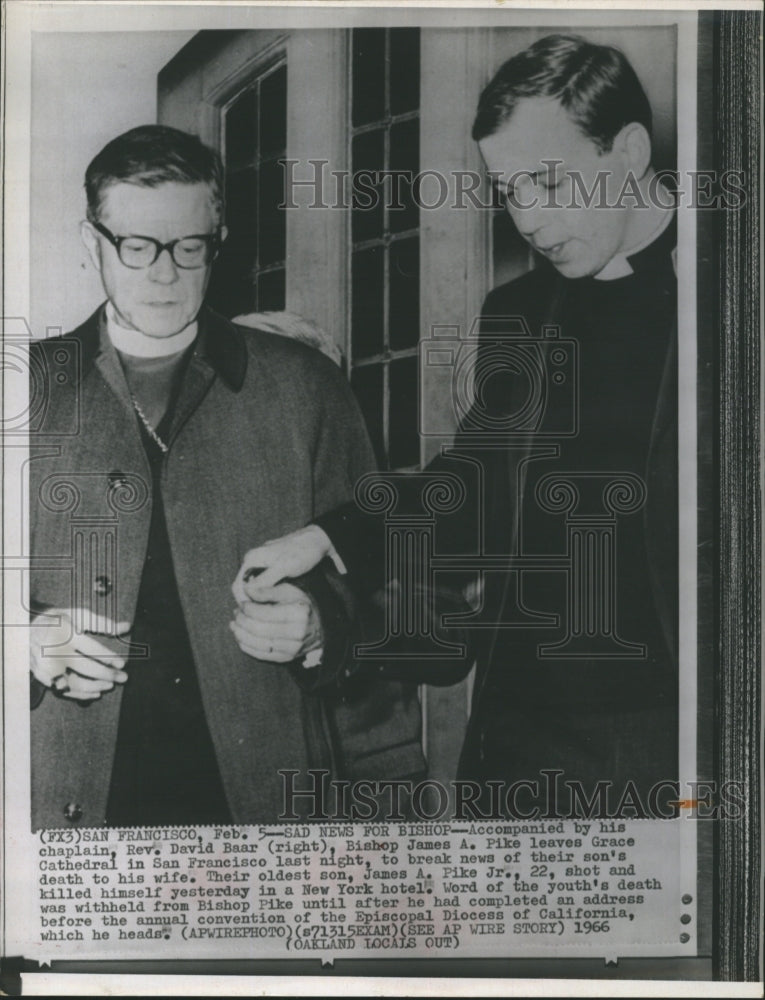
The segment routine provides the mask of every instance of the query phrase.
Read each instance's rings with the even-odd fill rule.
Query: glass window
[[[350,286],[350,333],[348,354],[352,384],[357,393],[382,469],[408,468],[419,465],[417,349],[420,335],[419,211],[413,193],[420,162],[420,31],[416,28],[367,28],[352,30],[350,134],[350,155],[353,178],[351,223]]]
[[[353,253],[351,273],[352,300],[351,319],[353,334],[353,349],[355,361],[381,354],[384,349],[384,248],[380,246],[372,246]]]
[[[352,57],[353,95],[352,122],[353,126],[360,126],[384,118],[386,105],[386,30],[372,28],[370,29],[355,29],[352,33]]]
[[[283,200],[284,182],[282,160],[286,154],[287,66],[283,61],[261,72],[223,111],[223,147],[226,170],[226,218],[229,234],[213,270],[208,299],[213,308],[229,317],[246,312],[285,309],[286,211],[278,207]]]
[[[419,256],[419,238],[415,236],[391,243],[389,251],[389,264],[388,287],[389,298],[388,311],[390,336],[389,342],[392,351],[398,351],[410,348],[416,349],[419,342],[419,307],[420,303]]]

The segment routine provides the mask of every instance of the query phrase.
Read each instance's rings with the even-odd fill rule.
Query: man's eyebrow
[[[555,160],[537,170],[531,170],[521,169],[509,174],[505,174],[498,176],[496,172],[487,171],[486,176],[494,187],[500,189],[509,187],[509,181],[515,178],[521,178],[533,180],[535,184],[538,179],[547,179],[552,176],[556,176],[558,169],[563,166],[562,162]]]

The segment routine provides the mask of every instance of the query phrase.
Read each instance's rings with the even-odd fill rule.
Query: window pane
[[[354,368],[351,378],[351,383],[356,395],[367,425],[368,432],[379,464],[381,468],[386,468],[384,449],[383,426],[382,418],[383,410],[383,366],[376,364]]]
[[[359,177],[359,171],[375,175],[384,169],[384,130],[376,130],[354,137],[352,144],[352,169],[354,176],[354,189],[352,203],[352,239],[356,242],[380,236],[383,230],[383,199],[380,195],[380,186],[371,176]]]
[[[416,28],[395,28],[390,30],[390,114],[398,114],[419,109],[420,99],[420,30]]]
[[[285,268],[280,269],[259,274],[257,282],[258,288],[257,303],[259,311],[279,311],[285,309]]]
[[[278,207],[283,201],[284,182],[283,177],[283,166],[275,160],[262,164],[260,169],[259,230],[259,246],[258,263],[260,267],[284,260],[286,252],[286,226],[284,210]]]
[[[250,240],[254,257],[257,237],[257,205],[258,173],[253,167],[236,173],[228,173],[226,188],[226,221],[229,232],[229,240],[237,237]]]
[[[283,309],[285,300],[286,217],[277,207],[283,200],[283,166],[275,161],[283,155],[286,141],[286,97],[287,75],[286,65],[282,64],[249,81],[247,90],[243,91],[225,113],[226,195],[226,223],[230,233],[213,268],[208,300],[214,307],[228,316],[251,312],[256,309]],[[267,274],[259,276],[264,267],[269,270]]]
[[[351,230],[354,248],[351,264],[351,345],[352,381],[359,394],[379,455],[385,442],[388,459],[383,467],[413,466],[419,463],[417,358],[390,359],[390,351],[413,351],[419,342],[420,278],[418,235],[399,237],[419,230],[420,214],[416,201],[413,181],[419,171],[420,147],[418,111],[420,98],[420,29],[355,29],[352,41],[351,161],[354,181]],[[380,355],[379,364],[364,365],[362,361]],[[376,182],[371,175],[383,171],[384,181]],[[406,121],[391,122],[391,116],[408,116]],[[360,250],[359,243],[383,244]]]
[[[352,33],[352,62],[353,66],[352,89],[352,126],[367,124],[385,117],[385,29],[372,28],[370,29],[354,29]]]
[[[282,65],[262,80],[260,90],[261,97],[260,112],[260,157],[262,158],[283,153],[286,147],[287,67]]]
[[[255,309],[255,274],[257,239],[257,171],[252,167],[228,175],[226,187],[226,217],[229,233],[214,266],[207,299],[211,306],[229,317]]]
[[[392,243],[389,252],[389,342],[392,349],[396,350],[416,346],[419,341],[419,240],[417,237]]]
[[[415,119],[393,125],[390,131],[390,170],[406,172],[407,179],[396,180],[398,197],[391,204],[400,204],[403,208],[391,208],[388,214],[388,224],[391,232],[400,232],[409,229],[417,228],[419,223],[419,211],[413,196],[414,180],[419,170],[419,120]]]
[[[225,117],[225,158],[227,170],[231,170],[254,162],[256,154],[258,119],[258,108],[257,87],[245,92],[228,110]]]
[[[390,466],[394,468],[419,465],[418,402],[418,365],[416,357],[393,360],[390,364],[389,433],[389,446]]]
[[[353,358],[364,358],[383,351],[384,319],[384,250],[380,246],[353,253],[352,264],[352,312],[351,321]]]
[[[213,267],[211,278],[206,300],[211,307],[228,318],[252,311],[256,308],[254,273],[254,260],[247,247],[236,241],[228,240]]]

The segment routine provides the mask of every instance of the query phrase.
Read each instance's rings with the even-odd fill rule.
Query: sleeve
[[[317,398],[317,428],[313,461],[314,520],[321,525],[322,517],[344,511],[352,518],[356,509],[353,499],[355,486],[360,477],[375,470],[375,460],[362,415],[350,386],[335,366],[322,359],[313,358],[319,378],[315,378],[311,387]],[[357,617],[359,589],[347,574],[341,574],[330,559],[325,559],[318,567],[290,582],[304,591],[312,601],[320,619],[323,636],[321,662],[316,666],[307,669],[302,662],[291,664],[292,675],[303,691],[310,692],[335,680],[348,666]],[[341,543],[338,553],[346,567],[356,565],[353,556],[354,543]]]
[[[395,520],[387,524],[385,515],[364,514],[351,502],[317,519],[349,567],[347,582],[357,599],[355,654],[350,656],[350,673],[371,674],[390,680],[419,684],[449,685],[460,681],[469,671],[474,661],[471,631],[463,626],[445,623],[448,616],[468,615],[472,611],[464,595],[465,586],[477,577],[474,569],[453,569],[433,575],[427,565],[428,553],[474,556],[478,551],[481,520],[475,495],[481,479],[476,463],[451,456],[438,456],[424,472],[396,476],[395,484],[398,495]],[[458,483],[464,498],[453,511],[435,517],[435,523],[423,527],[421,536],[417,540],[418,527],[408,528],[408,543],[398,529],[402,519],[422,512],[422,496],[447,476]],[[385,658],[367,655],[362,648],[384,643]],[[411,624],[401,629],[404,620]]]
[[[305,592],[313,603],[321,622],[323,636],[321,660],[318,665],[308,668],[301,662],[295,661],[289,667],[294,680],[304,692],[312,692],[332,682],[344,668],[348,661],[357,609],[353,593],[329,560],[325,559],[321,564],[302,576],[289,580],[292,584]]]
[[[354,394],[346,379],[336,367],[322,358],[322,377],[312,388],[322,396],[318,402],[317,429],[314,458],[314,519],[352,501],[357,482],[364,474],[375,471],[376,465],[374,454],[367,432],[365,423]]]
[[[361,477],[378,469],[364,420],[351,387],[338,370],[333,367],[330,373],[333,384],[330,391],[324,391],[324,403],[315,461],[315,503],[314,522],[325,531],[347,571],[347,583],[360,598],[378,590],[384,583],[384,566],[381,558],[385,542],[385,525],[382,517],[362,511],[355,499],[356,487]]]
[[[420,607],[422,616],[428,615],[433,623],[432,634],[392,635],[389,628],[391,607],[402,599],[403,588],[395,581],[365,605],[360,621],[360,645],[374,645],[386,639],[386,656],[384,660],[366,659],[358,646],[353,673],[376,673],[386,680],[443,687],[457,683],[469,673],[474,661],[470,631],[461,625],[444,625],[444,615],[469,613],[470,609],[461,590],[441,584],[432,589],[414,588],[406,592],[405,600]],[[451,647],[440,656],[434,655],[432,636]]]
[[[346,568],[350,582],[362,592],[371,593],[384,583],[381,554],[384,550],[385,532],[384,518],[361,511],[356,502],[352,500],[317,517],[315,523],[325,531]]]
[[[353,670],[373,670],[391,678],[438,685],[453,684],[464,678],[472,666],[479,643],[475,631],[464,625],[446,624],[448,617],[469,616],[471,609],[464,595],[466,586],[477,579],[475,567],[430,575],[428,583],[418,583],[411,561],[389,566],[388,535],[384,516],[365,513],[350,497],[346,502],[318,511],[314,521],[325,531],[349,572],[346,581],[362,604],[355,615],[362,643],[381,641],[390,630],[391,604],[417,606],[431,622],[437,636],[463,652],[460,656],[434,657],[427,638],[411,634],[397,639],[387,636],[391,658],[385,662],[355,658]],[[507,468],[500,449],[478,449],[473,443],[473,410],[457,429],[453,447],[438,455],[423,472],[396,481],[400,499],[396,510],[397,516],[418,511],[424,480],[446,476],[458,481],[465,499],[454,511],[436,515],[432,550],[440,555],[475,556],[481,552],[488,520],[500,551],[508,551],[506,535],[513,520],[508,510],[496,508],[508,496],[505,482]],[[523,283],[523,294],[506,286],[489,294],[481,311],[482,348],[497,331],[506,331],[508,322],[541,282],[534,274]],[[500,415],[513,406],[516,390],[509,373],[502,370],[490,382],[492,393],[480,403]]]
[[[353,500],[318,516],[314,522],[325,531],[347,570],[350,583],[359,595],[369,596],[391,582],[391,576],[386,571],[386,542],[387,536],[385,515],[364,512]],[[441,474],[456,477],[464,489],[466,501],[456,512],[440,519],[437,529],[438,552],[473,554],[478,543],[478,526],[475,499],[478,477],[476,463],[453,457],[438,455],[421,474],[414,472],[404,478],[396,477],[396,488],[400,497],[397,507],[397,515],[405,516],[418,511],[420,490],[426,480],[435,480]]]

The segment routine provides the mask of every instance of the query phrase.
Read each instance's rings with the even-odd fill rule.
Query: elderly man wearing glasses
[[[33,386],[30,480],[32,651],[32,798],[34,827],[273,821],[280,814],[282,786],[279,770],[326,766],[331,757],[317,693],[342,665],[350,598],[332,565],[232,607],[230,585],[246,550],[297,527],[350,498],[355,480],[373,466],[372,452],[354,399],[338,368],[314,350],[270,333],[235,326],[203,305],[213,260],[224,237],[222,165],[216,153],[191,135],[163,126],[141,126],[113,140],[94,159],[86,172],[87,214],[81,234],[108,300],[72,335],[34,343],[30,367],[42,377]]]

